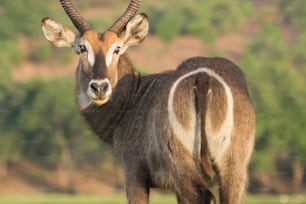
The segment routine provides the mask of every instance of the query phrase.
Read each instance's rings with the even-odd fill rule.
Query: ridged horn
[[[116,33],[119,34],[130,20],[134,17],[138,10],[142,1],[143,0],[131,0],[129,4],[127,9],[126,10],[116,21],[108,30]]]
[[[81,15],[77,10],[73,3],[72,4],[71,0],[60,0],[60,2],[66,13],[69,17],[74,25],[80,33],[81,35],[85,33],[86,31],[91,29],[90,25],[88,23]]]

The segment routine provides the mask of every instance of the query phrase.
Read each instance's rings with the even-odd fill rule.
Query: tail
[[[195,101],[196,110],[197,114],[197,118],[200,125],[201,142],[200,157],[200,167],[202,171],[203,176],[208,186],[209,190],[212,195],[213,198],[211,198],[216,204],[220,203],[220,194],[218,170],[216,166],[214,165],[213,160],[210,154],[205,129],[205,115],[207,107],[206,98],[207,97],[208,85],[207,83],[201,83],[201,79],[199,76],[196,82],[196,88],[194,89]]]

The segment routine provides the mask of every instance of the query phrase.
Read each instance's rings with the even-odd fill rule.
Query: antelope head
[[[146,14],[135,15],[140,6],[141,0],[131,0],[125,12],[117,19],[113,25],[104,32],[100,33],[92,29],[86,20],[80,14],[70,0],[60,0],[65,11],[78,31],[78,33],[76,33],[50,18],[46,17],[42,19],[42,30],[47,40],[57,47],[72,47],[73,51],[80,56],[80,60],[77,70],[77,98],[80,108],[83,109],[92,104],[100,106],[108,102],[118,81],[117,69],[119,58],[126,50],[129,46],[141,43],[147,35],[149,26]]]

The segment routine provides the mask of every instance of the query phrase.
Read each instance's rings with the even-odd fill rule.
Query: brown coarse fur
[[[254,145],[255,129],[255,113],[248,92],[245,78],[239,67],[227,59],[219,58],[194,57],[186,60],[174,71],[148,75],[143,76],[135,71],[125,51],[129,46],[141,43],[148,33],[148,18],[146,14],[141,14],[130,20],[130,14],[136,13],[140,1],[132,1],[127,11],[128,15],[121,17],[120,23],[116,23],[117,34],[112,27],[102,34],[90,29],[88,25],[69,1],[61,1],[67,13],[79,30],[81,35],[75,34],[49,18],[44,18],[42,22],[45,36],[52,44],[61,47],[70,45],[81,58],[76,73],[76,96],[80,111],[90,127],[102,141],[110,145],[122,163],[125,174],[127,198],[129,204],[148,204],[150,188],[155,187],[174,191],[180,204],[222,203],[227,204],[239,204],[247,186],[247,168]],[[123,28],[118,25],[129,20]]]
[[[247,92],[245,80],[240,70],[229,61],[221,58],[209,58],[199,57],[190,59],[183,63],[176,71],[144,76],[134,73],[126,56],[122,56],[118,68],[119,73],[124,73],[120,80],[110,101],[101,107],[92,105],[82,112],[88,123],[100,138],[111,145],[122,162],[126,173],[127,193],[131,203],[147,203],[149,187],[157,187],[176,191],[179,203],[204,203],[205,198],[210,202],[212,196],[209,188],[215,181],[215,175],[219,183],[221,203],[239,203],[246,187],[247,179],[247,166],[253,147],[255,123],[254,111]],[[214,70],[222,76],[230,86],[234,97],[234,105],[235,125],[231,143],[226,152],[221,164],[217,166],[213,162],[210,156],[205,135],[205,120],[201,124],[201,157],[199,161],[195,160],[178,141],[170,127],[167,115],[167,103],[169,90],[175,80],[180,76],[200,67],[208,67]],[[201,79],[190,78],[176,91],[180,92],[175,99],[175,111],[179,121],[187,126],[190,115],[187,113],[190,107],[196,104],[191,94],[197,94],[197,104],[200,117],[204,118],[208,108],[215,114],[214,127],[218,129],[225,111],[224,104],[225,97],[217,82],[204,74],[199,74]],[[215,86],[217,91],[213,93],[211,106],[207,107],[208,101],[205,93],[210,87],[213,91]],[[197,88],[197,92],[193,92],[193,88]],[[132,71],[128,74],[126,70]]]

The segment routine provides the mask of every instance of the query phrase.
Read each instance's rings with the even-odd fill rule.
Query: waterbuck
[[[64,9],[79,33],[75,33],[54,20],[47,17],[42,20],[42,28],[45,36],[55,47],[70,47],[81,57],[76,72],[76,98],[80,111],[92,129],[103,141],[111,146],[116,154],[121,160],[124,168],[128,203],[144,204],[149,202],[149,191],[151,187],[173,190],[176,194],[178,203],[184,204],[209,203],[223,203],[232,204],[239,203],[245,190],[247,181],[247,168],[254,142],[255,126],[255,113],[248,92],[244,75],[238,67],[227,59],[219,58],[194,57],[186,60],[174,71],[143,76],[135,71],[125,52],[129,46],[141,43],[148,34],[148,18],[146,14],[135,15],[140,6],[141,0],[131,0],[126,10],[111,27],[103,33],[95,32],[77,10],[70,0],[60,0]]]

